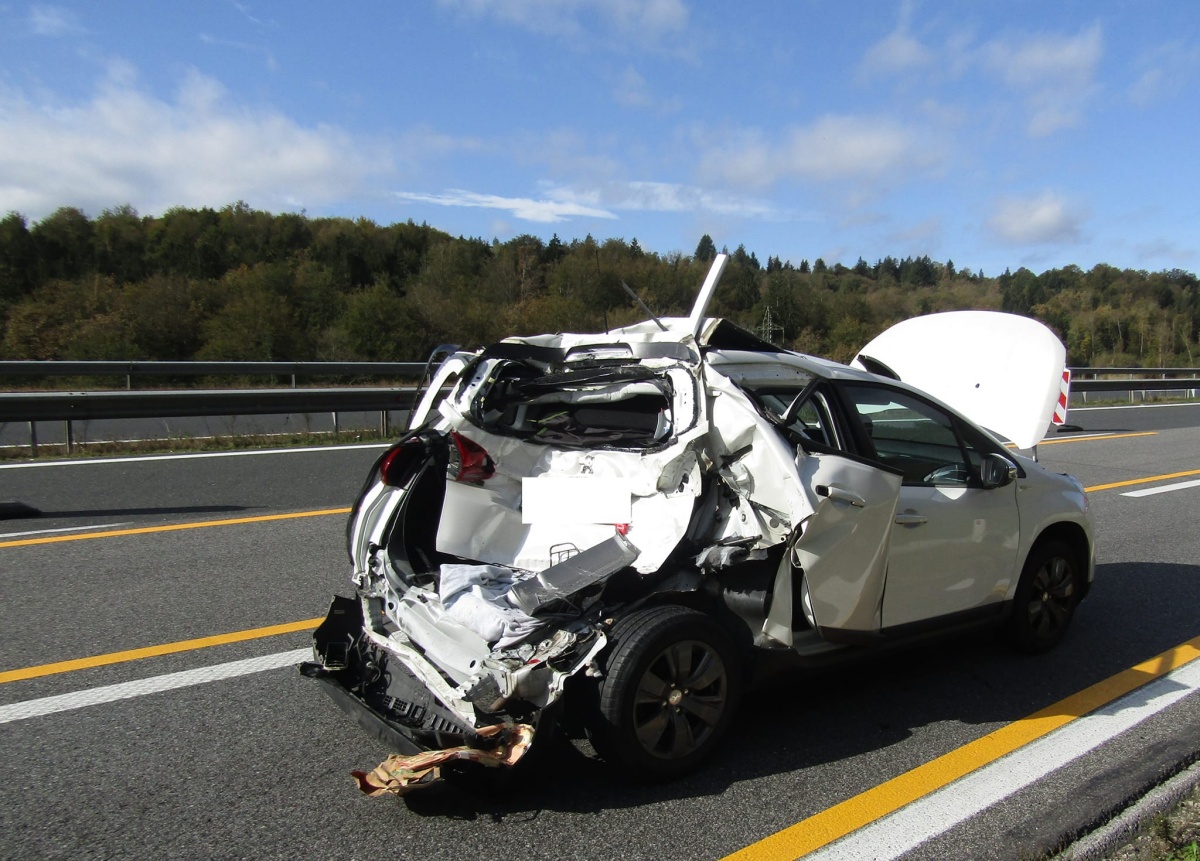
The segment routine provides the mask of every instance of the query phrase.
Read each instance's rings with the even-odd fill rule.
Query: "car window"
[[[902,472],[905,484],[963,486],[971,483],[982,456],[967,443],[950,414],[935,406],[899,390],[867,385],[847,385],[842,388],[851,412],[857,416],[880,462]]]
[[[842,443],[824,392],[818,389],[809,391],[801,400],[801,396],[807,388],[763,388],[751,391],[752,396],[760,406],[777,424],[790,443],[806,446],[812,443],[831,449],[842,449]]]

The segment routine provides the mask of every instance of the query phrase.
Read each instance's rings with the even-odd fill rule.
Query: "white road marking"
[[[1200,660],[1195,660],[1087,715],[1080,718],[861,829],[804,857],[806,861],[855,860],[869,857],[878,861],[895,859],[1091,751],[1188,696],[1200,692]]]
[[[1122,493],[1121,495],[1127,497],[1143,497],[1195,487],[1200,487],[1200,480],[1189,481]]]
[[[377,443],[334,446],[321,446],[258,450],[245,450],[158,455],[150,455],[135,457],[103,458],[89,458],[65,460],[26,462],[10,464],[0,464],[0,470],[65,466],[102,465],[120,463],[227,457],[270,455],[338,451],[391,447],[392,443]]]
[[[1113,410],[1150,409],[1182,407],[1193,407],[1200,406],[1200,402],[1191,402],[1154,404],[1142,404],[1120,405],[1098,406],[1089,407],[1085,406],[1073,406],[1069,408],[1069,413]]]
[[[51,529],[38,530],[0,534],[0,539],[16,538],[37,535],[80,531],[99,530],[121,527],[130,525],[130,521],[121,523],[99,524],[87,526],[70,527]]]
[[[304,648],[231,662],[202,668],[166,674],[153,677],[19,702],[0,706],[0,724],[33,718],[110,702],[227,679],[297,664],[312,657],[312,648]]]

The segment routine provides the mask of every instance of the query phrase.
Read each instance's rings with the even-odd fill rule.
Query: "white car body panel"
[[[881,607],[888,578],[889,551],[901,479],[899,475],[847,457],[829,454],[799,454],[801,482],[813,495],[815,511],[792,550],[793,563],[805,573],[806,607],[818,628],[868,632],[878,631],[881,626]]]
[[[436,702],[400,709],[407,682],[385,679],[388,702],[373,694],[371,709],[396,716],[434,745],[429,733],[472,731],[553,705],[574,675],[603,676],[607,636],[619,643],[621,615],[660,603],[705,606],[761,647],[790,647],[803,656],[969,621],[1000,622],[1034,544],[1048,532],[1086,558],[1087,582],[1094,574],[1092,526],[1082,485],[1008,451],[973,421],[1029,449],[1043,437],[1057,401],[1065,352],[1053,334],[1035,321],[987,312],[954,312],[902,322],[863,348],[858,368],[779,350],[704,316],[727,259],[718,255],[689,317],[650,321],[603,334],[552,334],[510,339],[474,353],[456,353],[442,364],[410,418],[411,434],[386,453],[351,516],[348,543],[365,641],[397,661]],[[497,637],[463,614],[454,572],[501,571],[494,594],[477,582],[470,594],[493,609],[520,616]],[[343,629],[317,656],[325,672],[348,672]],[[362,697],[380,678],[368,659],[349,695]],[[949,443],[919,430],[936,405]],[[869,373],[871,361],[888,366],[902,383]],[[962,452],[963,464],[938,452]]]
[[[1054,333],[1038,321],[1016,315],[984,311],[954,311],[913,318],[894,325],[862,348],[853,363],[867,369],[864,357],[888,367],[902,381],[936,397],[980,425],[1008,439],[1022,449],[1030,449],[1043,439],[1053,418],[1066,361],[1065,348]]]
[[[1018,575],[1020,529],[1016,483],[998,488],[984,488],[906,485],[902,489],[891,543],[887,590],[883,605],[883,625],[891,627],[928,618],[932,615],[948,615],[1002,600]],[[930,565],[930,559],[946,560],[942,565]]]

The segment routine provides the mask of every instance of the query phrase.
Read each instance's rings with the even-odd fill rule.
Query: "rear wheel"
[[[1075,551],[1063,541],[1049,541],[1034,547],[1026,562],[1015,594],[1013,612],[1008,622],[1007,633],[1011,644],[1020,651],[1033,654],[1044,652],[1056,645],[1065,634],[1079,600],[1082,585],[1080,569]]]
[[[673,778],[702,764],[731,724],[740,694],[740,669],[734,647],[722,628],[710,617],[683,606],[665,605],[634,612],[617,623],[610,634],[612,645],[607,654],[604,677],[599,683],[597,708],[588,730],[595,750],[633,779],[652,781]]]

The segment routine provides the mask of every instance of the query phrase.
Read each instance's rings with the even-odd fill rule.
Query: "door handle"
[[[857,507],[865,507],[865,500],[858,495],[846,489],[835,486],[819,485],[816,488],[817,494],[835,501],[841,501]]]
[[[910,526],[922,525],[928,521],[928,517],[912,512],[907,512],[895,515],[894,522],[899,525]]]

